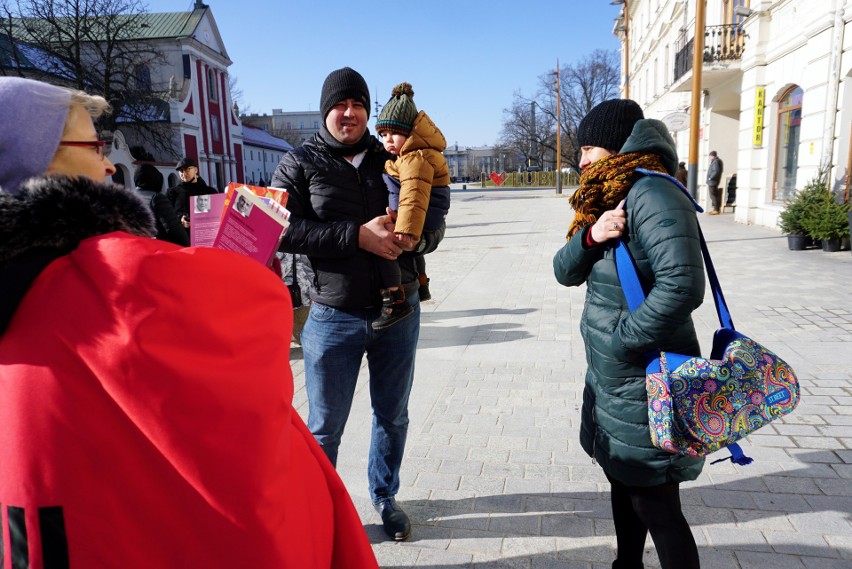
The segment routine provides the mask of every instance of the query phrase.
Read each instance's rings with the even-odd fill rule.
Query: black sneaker
[[[410,520],[403,510],[399,507],[394,498],[387,498],[374,504],[375,509],[381,516],[384,530],[388,536],[397,541],[404,541],[409,538],[411,531]]]
[[[380,316],[371,323],[374,330],[381,330],[392,326],[413,313],[414,309],[406,302],[404,289],[400,287],[396,290],[382,289],[382,308]]]

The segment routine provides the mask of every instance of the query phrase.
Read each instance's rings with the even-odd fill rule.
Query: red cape
[[[33,569],[114,567],[293,568],[371,568],[378,567],[360,520],[341,481],[292,406],[293,383],[288,357],[293,314],[288,290],[272,272],[253,260],[213,249],[187,249],[121,232],[84,240],[74,252],[51,263],[34,282],[0,341],[0,449],[0,501],[3,557],[0,566],[12,567],[26,555]]]

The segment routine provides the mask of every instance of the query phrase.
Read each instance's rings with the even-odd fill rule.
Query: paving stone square
[[[560,196],[552,189],[454,190],[445,241],[426,261],[433,299],[422,304],[421,334],[410,411],[410,431],[398,502],[412,516],[413,536],[403,544],[387,539],[367,494],[366,463],[371,421],[366,366],[362,373],[340,451],[338,469],[352,495],[382,568],[565,569],[608,569],[616,553],[606,478],[577,443],[585,366],[584,346],[579,331],[585,289],[561,287],[553,278],[552,256],[562,244],[572,214],[568,202],[569,188]],[[729,212],[699,218],[737,329],[769,346],[796,370],[802,389],[802,403],[794,413],[754,434],[743,446],[756,463],[742,468],[728,462],[706,466],[698,480],[683,485],[682,496],[705,569],[835,569],[852,567],[852,253],[787,250],[786,239],[777,231],[736,223]],[[694,315],[705,354],[718,321],[710,295]],[[294,343],[291,358],[297,389],[294,400],[301,415],[307,416],[301,349]],[[650,538],[646,544],[645,567],[660,567]]]

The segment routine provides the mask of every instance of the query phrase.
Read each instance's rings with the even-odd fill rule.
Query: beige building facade
[[[724,162],[724,180],[737,173],[735,218],[740,222],[775,227],[784,201],[825,169],[837,192],[849,198],[852,121],[852,0],[707,0],[706,5],[702,58],[698,133],[691,133],[690,122],[693,85],[696,9],[701,3],[689,0],[615,0],[621,7],[613,29],[622,46],[622,94],[639,102],[648,117],[666,121],[676,141],[681,160],[689,163],[690,138],[697,135],[698,150],[695,158],[699,202],[706,207],[709,203],[705,181],[710,150],[716,150]]]

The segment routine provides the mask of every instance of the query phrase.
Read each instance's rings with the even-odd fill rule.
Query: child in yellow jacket
[[[416,243],[420,241],[424,227],[431,230],[439,228],[449,208],[449,168],[442,152],[446,147],[446,140],[441,132],[424,111],[418,112],[413,100],[414,93],[411,84],[401,83],[392,89],[392,96],[382,109],[376,124],[376,131],[382,139],[385,149],[399,158],[386,161],[385,177],[389,190],[389,206],[398,212],[394,231],[400,239],[410,239]],[[372,325],[377,330],[389,327],[412,313],[413,309],[406,303],[398,263],[379,258],[378,262],[382,281],[382,314]],[[425,265],[419,262],[420,280],[421,285],[428,283],[425,273]]]

